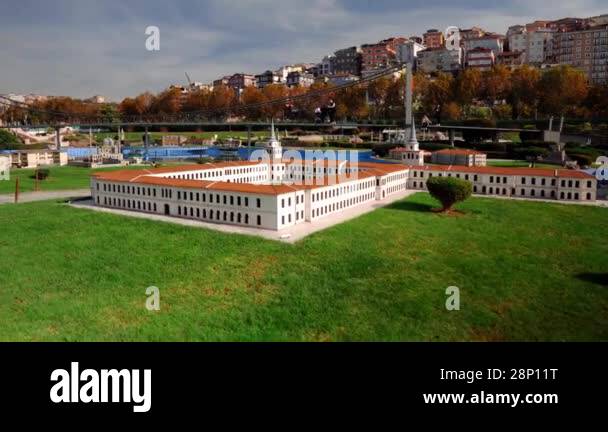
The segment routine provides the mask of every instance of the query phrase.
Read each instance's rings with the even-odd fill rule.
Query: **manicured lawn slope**
[[[606,209],[484,199],[473,199],[459,206],[466,216],[448,217],[428,212],[433,200],[424,193],[310,237],[294,246],[264,240],[75,209],[53,202],[0,206],[0,340],[142,340],[289,340],[304,341],[371,340],[439,341],[448,340],[608,340],[608,245],[604,234],[608,226],[608,213]],[[153,285],[161,289],[161,312],[151,313],[144,308],[146,288]],[[461,288],[461,312],[445,311],[445,289],[451,285]]]
[[[51,191],[81,189],[85,189],[90,187],[90,180],[91,174],[98,172],[131,169],[142,169],[142,166],[114,167],[110,168],[92,169],[80,167],[66,166],[54,166],[50,167],[42,167],[50,170],[50,175],[48,179],[39,182],[40,191]],[[20,188],[20,192],[31,192],[35,190],[35,169],[12,169],[10,175],[10,180],[6,181],[0,181],[0,194],[13,194],[15,189],[15,179],[19,176]]]

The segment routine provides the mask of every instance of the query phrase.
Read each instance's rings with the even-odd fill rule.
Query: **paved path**
[[[52,191],[30,192],[23,192],[19,194],[19,203],[23,203],[48,200],[57,199],[62,199],[79,198],[90,197],[91,193],[90,189],[79,189],[75,190]],[[5,194],[0,196],[0,205],[5,204],[14,203],[14,194]]]
[[[69,204],[74,207],[132,217],[167,222],[191,227],[204,228],[227,233],[234,233],[262,237],[267,239],[289,243],[294,243],[314,233],[342,223],[391,204],[419,192],[410,190],[394,194],[382,201],[375,201],[359,205],[336,214],[327,216],[312,223],[305,222],[283,230],[275,231],[253,228],[211,223],[196,220],[171,217],[162,215],[142,213],[94,206],[91,200]]]

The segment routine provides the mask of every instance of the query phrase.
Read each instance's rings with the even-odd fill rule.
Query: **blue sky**
[[[389,36],[421,34],[428,28],[444,29],[451,25],[466,27],[478,25],[492,31],[504,33],[508,26],[540,19],[554,19],[569,16],[585,17],[608,13],[604,0],[502,0],[499,5],[490,1],[396,0],[133,0],[21,0],[3,8],[0,21],[0,93],[17,92],[86,97],[101,93],[115,101],[147,90],[158,92],[172,83],[183,83],[187,71],[193,80],[208,82],[220,76],[238,72],[257,73],[294,62],[315,62],[339,48],[373,42]],[[145,28],[152,25],[160,27],[161,48],[158,53],[145,50]]]

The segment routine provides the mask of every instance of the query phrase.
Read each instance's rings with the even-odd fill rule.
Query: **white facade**
[[[536,199],[551,199],[560,201],[579,202],[594,202],[597,198],[597,178],[579,171],[566,170],[515,168],[447,166],[446,166],[424,166],[410,169],[408,188],[416,190],[426,190],[426,181],[433,176],[446,177],[455,177],[471,182],[473,186],[473,194],[482,195]]]
[[[91,181],[92,201],[99,206],[217,223],[251,227],[270,230],[281,230],[303,223],[313,223],[319,219],[371,201],[383,200],[407,189],[422,190],[426,188],[426,178],[433,175],[457,176],[471,181],[476,193],[576,201],[596,200],[597,180],[588,174],[566,170],[541,170],[452,166],[425,167],[414,124],[409,132],[409,140],[405,141],[405,132],[400,137],[404,154],[408,155],[403,164],[359,163],[323,159],[324,153],[307,161],[285,160],[280,142],[276,137],[273,125],[271,136],[261,152],[259,161],[234,162],[143,170],[116,171],[95,174]]]
[[[68,164],[68,153],[64,151],[52,150],[19,150],[11,153],[12,165],[19,168],[34,168],[47,165],[58,165],[63,166]]]
[[[442,72],[450,72],[459,70],[462,66],[462,49],[448,50],[444,48],[438,49],[428,49],[417,52],[417,68],[423,72],[427,73]]]
[[[533,64],[540,64],[546,61],[548,45],[552,39],[555,32],[550,29],[540,29],[540,30],[528,33],[527,38],[526,57],[525,62]]]
[[[11,161],[11,157],[7,155],[0,155],[0,181],[5,180],[9,180],[10,176]]]

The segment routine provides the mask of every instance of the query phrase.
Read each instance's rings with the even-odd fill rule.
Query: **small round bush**
[[[35,171],[34,179],[35,178],[42,181],[47,179],[50,175],[50,170],[48,169],[39,169]]]
[[[427,187],[431,195],[443,205],[442,212],[449,212],[456,203],[463,202],[472,196],[472,184],[468,181],[452,177],[430,177],[427,182]]]

